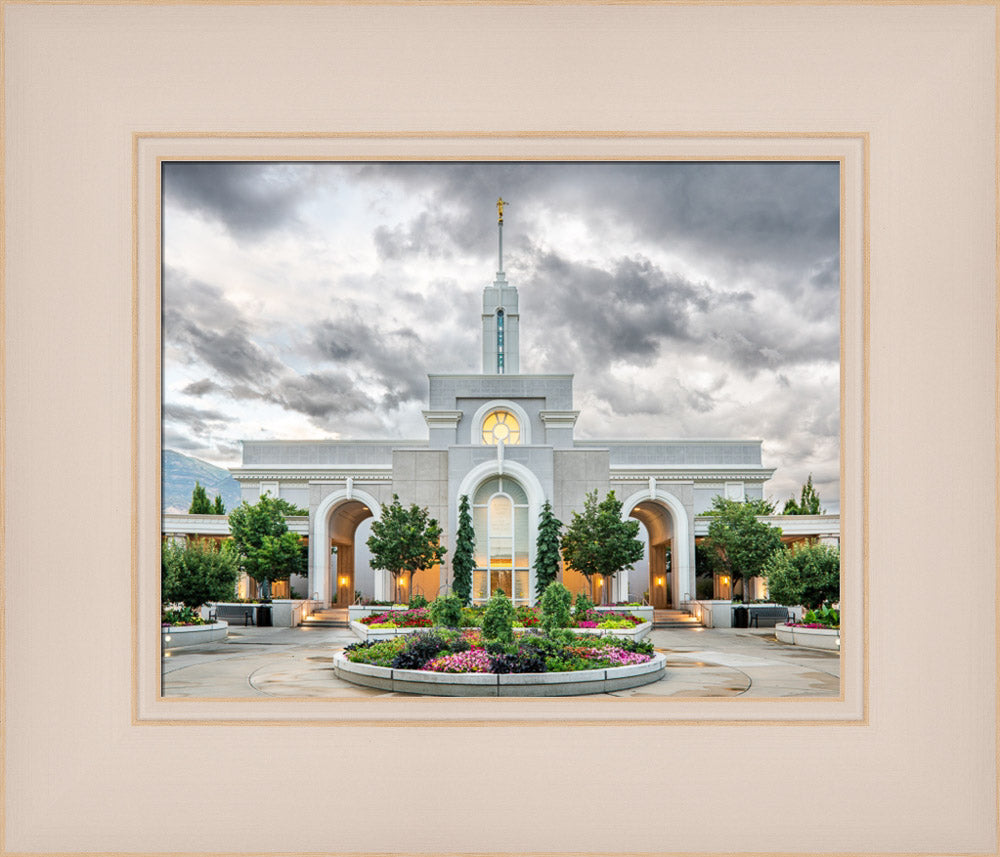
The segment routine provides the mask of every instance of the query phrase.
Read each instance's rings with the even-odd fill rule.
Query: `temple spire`
[[[503,273],[503,248],[502,239],[503,217],[503,206],[509,204],[500,197],[497,202],[498,216],[498,273]]]
[[[498,269],[493,283],[485,287],[483,293],[482,320],[483,374],[519,374],[519,318],[517,289],[508,283],[503,268],[503,249],[502,236],[504,207],[509,204],[500,196],[496,203],[498,215]]]

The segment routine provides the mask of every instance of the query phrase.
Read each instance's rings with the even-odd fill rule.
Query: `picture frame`
[[[161,852],[298,853],[997,853],[996,444],[997,9],[993,4],[557,5],[320,3],[284,4],[25,4],[2,4],[5,77],[3,460],[3,853]],[[259,717],[224,702],[181,703],[164,719],[142,685],[149,640],[123,618],[142,608],[158,485],[150,485],[148,438],[156,433],[158,389],[150,383],[148,282],[159,262],[145,219],[151,190],[141,171],[160,145],[173,154],[202,151],[213,136],[234,156],[357,145],[358,157],[466,157],[477,147],[587,154],[656,145],[701,158],[842,139],[864,188],[858,222],[869,224],[859,260],[867,303],[858,331],[866,354],[861,417],[844,428],[866,439],[852,526],[867,574],[867,656],[854,664],[863,693],[820,705],[842,706],[823,718],[767,712],[735,724],[716,717],[567,721],[566,716],[493,722],[471,706],[461,719],[438,713],[410,722],[381,718]],[[581,759],[594,782],[615,783],[617,805],[643,807],[649,793],[669,795],[623,838],[600,814],[579,814]],[[73,621],[39,623],[44,606],[32,568],[74,605]],[[365,770],[387,770],[406,787],[400,825],[384,825],[387,789]],[[912,618],[964,591],[960,613],[943,634]],[[750,799],[718,801],[734,778],[754,777]],[[580,62],[581,38],[602,35],[602,50]],[[509,817],[475,811],[484,800],[508,806]],[[252,811],[266,781],[268,825]],[[310,790],[302,789],[302,771],[326,772]],[[480,62],[496,44],[505,46],[501,63]],[[59,525],[46,513],[60,484]],[[694,807],[716,807],[711,824]]]

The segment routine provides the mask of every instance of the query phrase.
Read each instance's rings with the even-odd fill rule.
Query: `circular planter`
[[[782,625],[776,625],[774,631],[779,642],[803,647],[836,651],[840,651],[840,634],[839,629],[825,628],[810,628]]]
[[[650,661],[641,664],[578,671],[528,674],[462,673],[455,674],[418,670],[403,670],[351,662],[343,651],[334,655],[334,666],[337,676],[345,681],[386,691],[435,696],[530,697],[571,696],[606,693],[653,683],[665,675],[666,655],[655,653]]]
[[[228,622],[220,621],[213,624],[199,625],[189,625],[161,626],[161,642],[163,650],[188,646],[204,644],[226,639],[228,632]]]

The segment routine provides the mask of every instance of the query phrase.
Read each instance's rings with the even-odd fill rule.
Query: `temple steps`
[[[348,623],[347,612],[346,608],[328,608],[314,611],[308,619],[302,623],[301,627],[306,628],[348,628]]]
[[[683,628],[700,627],[700,624],[696,618],[685,611],[670,609],[659,609],[654,610],[653,629],[666,628]]]

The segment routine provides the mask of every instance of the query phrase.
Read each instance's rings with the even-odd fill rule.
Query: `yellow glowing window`
[[[482,434],[483,443],[487,445],[494,445],[501,443],[508,445],[520,444],[520,426],[514,415],[506,411],[495,411],[487,416],[483,423]]]

